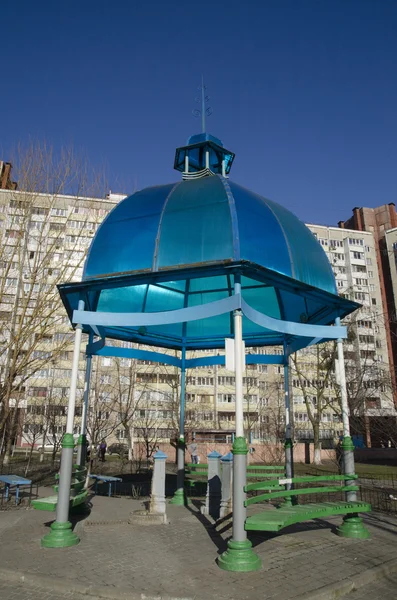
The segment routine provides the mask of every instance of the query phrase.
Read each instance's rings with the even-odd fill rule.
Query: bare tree
[[[303,397],[307,413],[307,416],[313,430],[314,452],[314,464],[321,464],[321,440],[320,433],[321,425],[330,408],[334,410],[336,405],[334,389],[335,387],[335,375],[334,368],[336,356],[336,343],[328,343],[327,345],[321,344],[308,349],[305,353],[295,354],[291,357],[292,371],[292,375],[296,375],[300,390]]]
[[[44,144],[34,144],[26,150],[19,147],[15,163],[19,189],[1,192],[0,200],[3,205],[4,218],[0,222],[0,306],[0,343],[1,347],[0,404],[0,436],[5,463],[9,460],[12,436],[22,391],[26,390],[30,382],[39,372],[47,369],[48,362],[60,360],[63,353],[68,351],[70,342],[70,326],[61,304],[61,300],[56,287],[58,283],[80,278],[87,247],[96,225],[103,217],[100,211],[94,209],[88,193],[98,189],[98,180],[94,180],[86,164],[69,150],[62,151],[58,157]]]

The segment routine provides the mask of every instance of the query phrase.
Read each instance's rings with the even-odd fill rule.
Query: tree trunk
[[[29,471],[30,466],[31,462],[34,445],[34,442],[32,442],[31,446],[30,446],[28,459],[24,474],[25,474],[25,478],[26,477]]]
[[[319,434],[319,423],[315,423],[314,425],[313,423],[314,441],[314,454],[313,463],[316,465],[320,465],[322,464],[321,455],[321,442]]]
[[[6,437],[6,443],[4,459],[3,464],[7,466],[10,462],[11,455],[12,441],[12,437],[15,427],[16,420],[17,416],[17,411],[16,409],[11,412],[11,420],[9,430]]]
[[[126,433],[128,448],[128,460],[131,461],[133,460],[134,447],[133,446],[133,427],[129,427],[127,423],[124,427]]]

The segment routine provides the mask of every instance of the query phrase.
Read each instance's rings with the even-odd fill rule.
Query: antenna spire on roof
[[[204,84],[204,78],[202,74],[202,79],[201,86],[199,86],[197,90],[201,92],[201,97],[195,97],[196,102],[201,103],[201,110],[195,108],[192,112],[195,117],[201,116],[202,126],[202,133],[206,133],[206,116],[210,116],[213,112],[212,107],[205,105],[209,102],[210,98],[205,92],[207,88]]]

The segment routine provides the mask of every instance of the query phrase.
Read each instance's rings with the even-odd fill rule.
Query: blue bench
[[[5,501],[8,502],[10,495],[10,486],[16,486],[16,494],[15,496],[17,505],[19,502],[19,487],[23,485],[31,485],[32,481],[21,477],[16,475],[0,475],[0,481],[5,484]]]
[[[122,478],[104,475],[100,475],[90,474],[90,478],[94,479],[95,481],[94,493],[97,494],[97,492],[98,482],[109,483],[108,494],[109,498],[111,496],[112,488],[112,484],[116,482],[121,482]]]

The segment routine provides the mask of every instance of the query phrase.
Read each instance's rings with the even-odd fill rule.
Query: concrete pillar
[[[151,497],[149,507],[149,513],[166,515],[165,486],[165,471],[167,454],[159,450],[153,456],[154,462],[151,492]]]
[[[232,512],[232,483],[233,461],[233,454],[230,452],[224,456],[220,459],[221,463],[221,494],[220,515],[219,515],[221,519]]]
[[[208,477],[206,497],[205,505],[201,507],[201,513],[211,516],[215,520],[219,519],[221,496],[221,466],[220,459],[222,455],[216,451],[212,451],[207,457],[208,461]]]
[[[80,434],[77,445],[77,464],[81,467],[85,467],[87,458],[87,445],[86,428],[89,400],[90,384],[92,360],[92,355],[86,355],[86,364],[85,381],[82,414]],[[92,343],[93,336],[90,333],[89,343]]]
[[[187,500],[184,487],[185,469],[185,451],[186,447],[184,435],[185,417],[185,397],[186,365],[186,349],[182,347],[181,360],[180,398],[180,433],[177,445],[177,488],[173,498],[171,499],[170,503],[181,506],[187,506]]]
[[[286,478],[289,479],[293,478],[293,448],[292,433],[291,418],[290,395],[290,382],[289,377],[290,373],[289,366],[289,361],[290,361],[287,347],[284,343],[284,384],[285,406],[285,460]],[[292,498],[287,496],[284,500],[284,506],[292,505]],[[287,482],[286,487],[287,491],[292,489],[292,484]]]
[[[79,538],[72,530],[72,525],[69,521],[70,491],[73,462],[73,456],[74,444],[73,431],[79,360],[81,340],[82,338],[82,325],[77,323],[75,333],[75,338],[69,397],[66,430],[62,443],[61,463],[56,514],[56,520],[52,523],[50,533],[44,536],[41,541],[42,547],[68,547],[79,543]],[[84,301],[80,300],[78,304],[78,310],[84,310]]]
[[[343,474],[348,475],[355,474],[354,453],[354,445],[350,433],[349,412],[343,348],[343,341],[340,337],[337,341],[337,348],[338,360],[337,364],[338,372],[338,378],[340,387],[343,428],[343,439],[342,443],[343,459]],[[335,530],[338,536],[359,539],[367,539],[369,536],[369,532],[364,526],[361,518],[356,514],[351,514],[343,518],[343,524]],[[356,501],[357,497],[356,492],[347,492],[346,497],[347,501],[352,502]],[[348,485],[354,485],[357,481],[354,479],[344,482]],[[335,322],[336,326],[340,326],[340,320],[338,317]]]
[[[218,559],[218,566],[224,570],[242,572],[246,572],[260,570],[261,562],[258,556],[253,552],[251,543],[248,539],[245,529],[246,509],[244,505],[246,497],[244,490],[246,482],[248,446],[244,437],[243,397],[243,369],[244,357],[242,327],[242,311],[239,309],[234,311],[233,319],[234,325],[234,351],[235,373],[235,411],[236,433],[233,445],[233,527],[232,538],[228,543],[228,548]],[[235,274],[234,291],[235,295],[241,295],[240,275]]]

